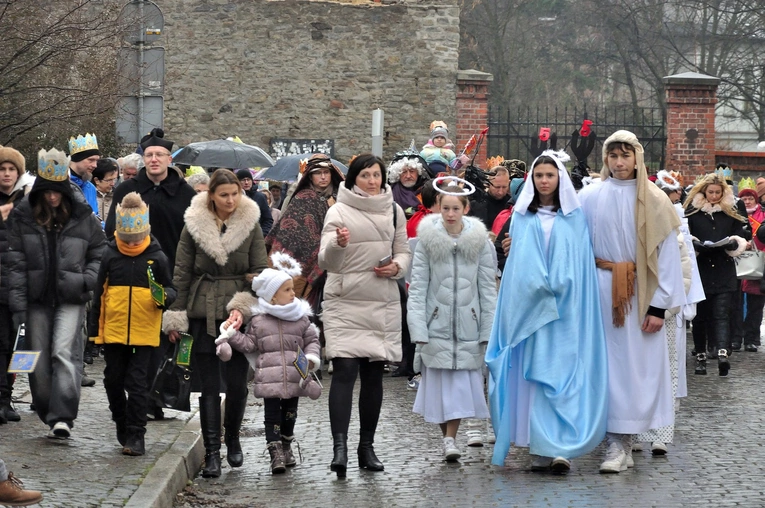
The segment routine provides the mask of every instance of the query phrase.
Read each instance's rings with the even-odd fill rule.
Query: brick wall
[[[756,178],[761,176],[765,176],[765,152],[744,152],[716,151],[716,163],[727,163],[734,171],[734,181],[746,177]]]
[[[471,70],[457,72],[457,92],[456,109],[457,121],[455,141],[457,153],[458,154],[472,135],[478,136],[481,130],[488,126],[488,103],[489,93],[488,88],[493,78],[492,74]],[[484,139],[475,157],[476,164],[482,168],[486,159],[488,140]]]

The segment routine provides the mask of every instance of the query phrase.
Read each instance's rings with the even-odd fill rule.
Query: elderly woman
[[[92,175],[92,180],[97,192],[98,214],[102,221],[105,221],[111,207],[113,199],[114,189],[118,176],[119,167],[116,160],[109,158],[103,158],[98,161],[95,169]]]
[[[401,307],[397,280],[406,274],[411,258],[407,240],[404,212],[394,202],[390,188],[386,183],[385,165],[381,159],[371,154],[363,154],[351,160],[345,183],[338,191],[338,203],[330,209],[324,221],[318,264],[328,272],[324,293],[323,316],[327,357],[333,360],[334,370],[329,395],[329,405],[334,454],[330,469],[345,478],[347,464],[347,435],[352,408],[354,386],[357,376],[361,379],[359,402],[360,436],[358,450],[358,467],[380,472],[385,468],[374,453],[373,444],[382,402],[382,382],[384,363],[401,360]]]
[[[321,237],[321,231],[327,212],[336,201],[339,188],[344,178],[341,172],[332,163],[329,157],[323,154],[315,154],[302,166],[296,188],[287,206],[282,207],[282,218],[274,225],[266,239],[266,245],[269,251],[283,251],[297,260],[302,265],[302,275],[294,278],[295,293],[297,298],[305,298],[310,292],[314,283],[319,279],[323,272],[317,262]]]
[[[120,176],[118,184],[131,179],[135,177],[144,165],[142,155],[137,153],[132,153],[118,160],[120,171]]]
[[[184,216],[185,223],[176,254],[174,280],[178,293],[177,299],[164,315],[163,329],[173,343],[179,339],[179,332],[187,332],[195,338],[192,353],[196,366],[195,375],[200,375],[202,391],[199,401],[202,433],[205,449],[205,464],[201,475],[206,478],[219,477],[221,473],[221,426],[220,397],[222,372],[226,383],[226,404],[224,420],[227,461],[231,467],[240,467],[243,462],[243,453],[238,439],[247,399],[247,381],[248,361],[241,353],[234,351],[231,360],[224,366],[215,353],[215,341],[221,324],[226,320],[237,329],[241,327],[244,317],[239,310],[227,311],[227,304],[248,314],[248,306],[234,303],[249,293],[248,277],[258,273],[267,267],[267,258],[261,230],[258,221],[260,213],[257,205],[249,199],[244,199],[240,183],[235,174],[227,169],[217,169],[211,178],[208,192],[203,192],[194,197]]]
[[[196,193],[206,192],[209,190],[210,176],[206,173],[194,173],[186,178],[187,183],[193,188]]]

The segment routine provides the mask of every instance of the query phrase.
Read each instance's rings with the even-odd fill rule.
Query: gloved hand
[[[693,240],[693,244],[694,248],[698,254],[708,253],[712,250],[710,248],[706,246],[701,242],[697,240]]]
[[[739,246],[739,245],[737,241],[733,239],[732,238],[726,246],[725,245],[725,250],[731,251],[736,250]]]

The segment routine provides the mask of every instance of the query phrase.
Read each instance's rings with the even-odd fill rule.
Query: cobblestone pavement
[[[490,465],[491,444],[480,448],[466,448],[465,421],[458,436],[458,445],[464,452],[459,464],[446,464],[442,459],[440,432],[436,426],[426,424],[411,411],[415,395],[401,378],[386,378],[384,403],[376,441],[376,452],[385,465],[385,473],[372,473],[356,469],[357,419],[351,421],[348,478],[340,481],[328,468],[332,453],[326,394],[330,382],[325,371],[325,392],[317,402],[301,398],[296,435],[300,441],[304,462],[285,475],[271,476],[265,447],[261,405],[252,405],[247,411],[242,442],[245,453],[244,467],[232,471],[225,463],[222,477],[212,480],[198,478],[176,499],[176,508],[202,506],[250,507],[291,506],[395,507],[400,506],[535,506],[570,507],[617,506],[661,507],[709,505],[722,506],[763,506],[765,484],[761,479],[765,456],[760,437],[764,420],[765,353],[738,352],[731,357],[732,368],[728,378],[717,377],[715,361],[710,361],[709,376],[694,376],[692,360],[689,356],[689,398],[682,400],[675,440],[665,458],[651,457],[650,444],[644,452],[635,452],[635,468],[617,475],[602,475],[598,473],[604,447],[573,461],[571,472],[565,476],[531,472],[527,450],[513,449],[503,468]]]
[[[174,442],[183,427],[197,409],[192,407],[192,414],[166,410],[166,415],[174,418],[148,424],[146,439],[146,455],[139,457],[123,456],[117,440],[103,384],[104,358],[99,358],[85,371],[98,382],[94,387],[83,387],[78,417],[74,424],[71,439],[64,441],[47,439],[48,427],[28,408],[31,401],[26,375],[18,375],[14,390],[14,397],[19,396],[21,401],[14,404],[21,417],[21,421],[0,426],[0,457],[6,462],[8,469],[24,481],[25,488],[40,490],[44,494],[43,507],[119,507],[125,504],[156,461]]]
[[[761,479],[765,456],[760,437],[765,416],[765,352],[733,354],[731,375],[719,379],[711,360],[709,376],[694,376],[690,357],[689,398],[683,400],[677,424],[676,441],[665,458],[653,458],[648,451],[635,454],[636,468],[611,477],[597,473],[603,449],[574,461],[571,473],[564,477],[530,472],[526,450],[513,449],[503,468],[490,466],[491,446],[467,449],[464,422],[457,441],[464,454],[459,464],[443,463],[439,430],[411,412],[415,393],[406,390],[404,379],[385,377],[385,399],[375,448],[387,469],[382,473],[370,473],[357,470],[354,448],[358,442],[356,412],[351,425],[348,479],[338,481],[328,467],[332,455],[326,395],[330,377],[325,373],[325,392],[319,400],[301,399],[296,433],[305,461],[283,476],[271,476],[267,466],[260,400],[252,399],[246,414],[242,440],[246,460],[243,467],[232,471],[225,462],[222,478],[211,480],[198,479],[176,499],[176,508],[203,506],[249,507],[280,506],[365,506],[551,506],[558,507],[621,506],[660,507],[706,505],[727,506],[763,506],[765,484]],[[62,442],[46,439],[47,428],[29,409],[30,398],[25,376],[20,376],[13,394],[23,396],[17,406],[23,421],[0,426],[0,455],[28,487],[44,491],[43,507],[122,507],[177,437],[192,414],[167,411],[176,418],[149,424],[145,457],[123,457],[116,441],[102,384],[103,359],[87,369],[98,382],[95,388],[83,388],[80,412],[70,440]]]

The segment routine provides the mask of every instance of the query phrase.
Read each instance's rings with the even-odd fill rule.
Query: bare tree
[[[85,131],[96,132],[102,145],[106,145],[114,138],[113,107],[116,101],[116,48],[120,40],[120,28],[117,19],[121,3],[111,0],[94,1],[90,0],[7,0],[0,3],[0,31],[3,35],[0,53],[0,144],[11,144],[28,155],[35,155],[38,148],[55,146],[62,148],[70,135]]]

